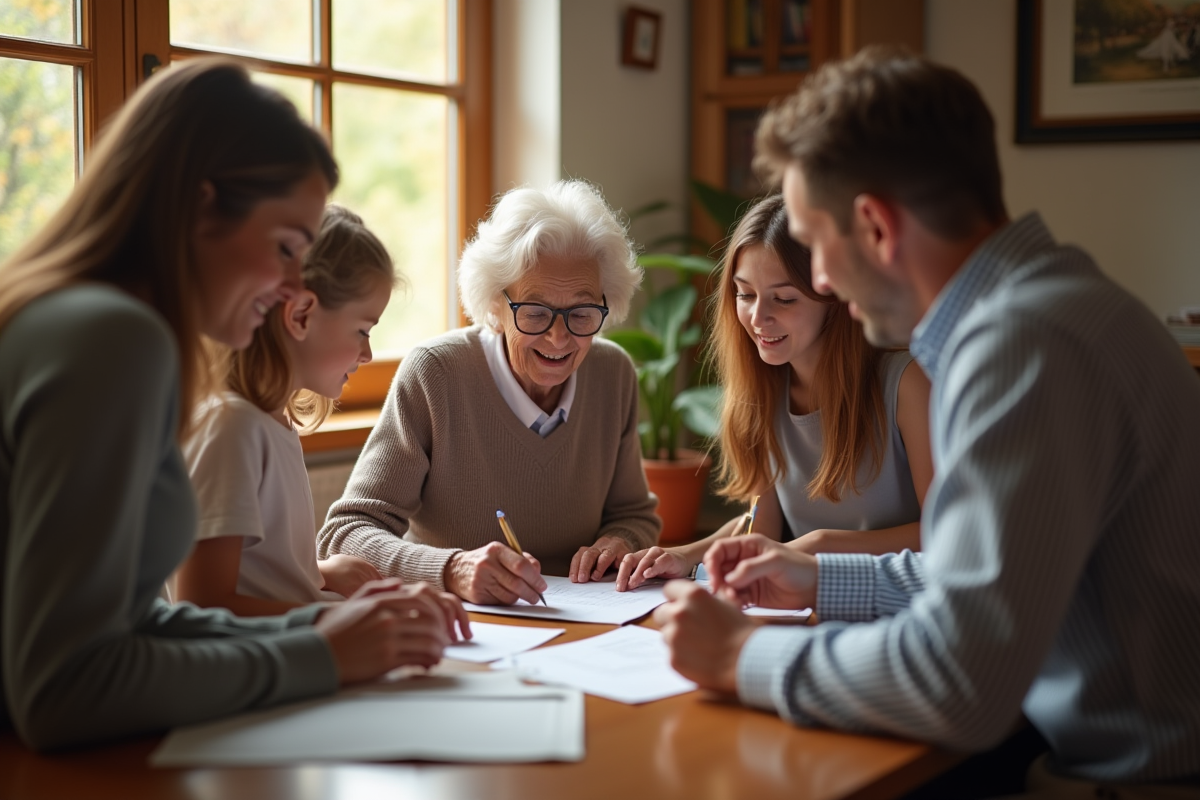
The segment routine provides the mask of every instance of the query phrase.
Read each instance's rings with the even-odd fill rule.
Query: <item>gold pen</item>
[[[523,551],[517,539],[502,510],[497,510],[496,515],[497,519],[507,543],[517,554],[523,556]],[[542,595],[539,591],[538,595],[544,605],[549,606]]]

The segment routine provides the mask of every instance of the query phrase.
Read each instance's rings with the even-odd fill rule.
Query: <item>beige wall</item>
[[[562,175],[585,178],[600,185],[612,206],[628,211],[655,200],[666,199],[673,208],[637,223],[633,232],[644,240],[683,230],[688,158],[688,4],[686,0],[638,0],[637,6],[662,13],[658,68],[653,71],[622,66],[619,62],[622,16],[628,0],[562,0]]]
[[[980,87],[996,118],[1006,198],[1012,216],[1038,209],[1059,240],[1077,244],[1092,253],[1104,271],[1139,297],[1160,317],[1182,305],[1200,305],[1200,142],[1124,143],[1093,145],[1014,145],[1016,0],[926,0],[926,49],[932,58],[960,69]]]
[[[619,64],[622,15],[626,0],[497,0],[495,30],[495,130],[493,188],[497,193],[520,184],[541,186],[560,177],[581,177],[598,184],[613,207],[628,211],[655,200],[668,200],[673,208],[636,224],[634,233],[643,240],[683,230],[688,158],[687,0],[640,0],[639,6],[662,13],[659,66],[653,71],[624,67]]]

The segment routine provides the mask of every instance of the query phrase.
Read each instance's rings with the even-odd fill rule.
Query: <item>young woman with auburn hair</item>
[[[920,508],[933,473],[928,435],[929,382],[906,352],[887,352],[870,346],[847,304],[813,290],[809,251],[789,237],[782,197],[772,194],[748,211],[738,223],[717,273],[719,284],[712,302],[714,324],[712,350],[719,379],[725,389],[719,437],[718,477],[722,495],[746,502],[761,497],[752,530],[807,552],[856,552],[877,554],[919,548]],[[652,547],[625,557],[618,576],[618,590],[634,588],[649,578],[687,577],[713,541],[733,534],[741,524],[740,515],[703,540],[672,548]]]

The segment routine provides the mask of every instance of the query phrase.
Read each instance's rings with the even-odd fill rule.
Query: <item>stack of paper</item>
[[[629,704],[644,703],[688,692],[696,688],[696,684],[682,677],[670,666],[668,649],[659,631],[640,627],[625,627],[604,634],[567,644],[543,648],[515,656],[493,665],[493,669],[512,668],[524,679],[577,688],[590,694]]]
[[[547,605],[530,605],[522,599],[512,606],[495,606],[464,603],[466,609],[472,612],[555,620],[613,624],[619,625],[644,616],[665,602],[661,582],[653,582],[628,592],[617,592],[613,580],[577,584],[564,577],[544,576],[548,584],[544,595]]]
[[[375,684],[343,691],[333,697],[309,701],[174,730],[150,756],[150,763],[157,767],[270,765],[317,761],[365,761],[415,759],[442,761],[495,762],[578,761],[584,757],[584,703],[579,691],[523,685],[512,672],[479,672],[445,676],[409,678],[389,684]]]

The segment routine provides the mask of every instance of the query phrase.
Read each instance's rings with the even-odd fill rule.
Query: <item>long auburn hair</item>
[[[181,400],[178,435],[185,435],[191,424],[194,404],[214,383],[211,361],[203,346],[195,299],[199,276],[192,245],[203,183],[209,182],[215,190],[215,210],[235,226],[263,199],[283,196],[314,173],[322,174],[332,190],[338,179],[338,168],[321,134],[301,120],[294,106],[276,91],[252,82],[246,68],[227,58],[202,58],[179,63],[159,72],[134,94],[102,134],[77,185],[51,220],[0,267],[0,330],[31,301],[53,291],[86,282],[103,282],[119,287],[147,302],[163,317],[174,334],[180,360]]]
[[[326,208],[313,244],[305,256],[301,274],[304,287],[314,293],[322,308],[331,311],[364,297],[382,285],[392,290],[400,280],[387,249],[357,215],[341,206],[330,204]],[[307,390],[293,391],[293,371],[285,341],[289,335],[284,326],[284,304],[278,304],[270,311],[264,324],[257,329],[249,346],[239,352],[224,348],[221,361],[226,387],[241,395],[261,409],[270,413],[282,408],[292,420],[300,423],[302,432],[316,429],[337,405],[335,400]]]
[[[808,485],[809,498],[838,502],[844,491],[860,492],[857,469],[870,452],[873,481],[881,466],[886,418],[878,370],[882,352],[867,342],[859,325],[850,317],[848,306],[833,296],[816,293],[812,285],[810,252],[788,235],[786,214],[781,195],[775,193],[759,202],[742,217],[733,232],[723,258],[716,271],[718,286],[710,302],[713,327],[711,350],[718,379],[725,388],[718,439],[718,477],[722,495],[745,501],[757,487],[784,478],[787,467],[775,428],[779,404],[788,402],[785,394],[790,366],[765,364],[737,316],[735,274],[739,256],[749,247],[762,246],[778,257],[794,286],[805,296],[825,304],[827,310],[819,341],[824,345],[811,388],[815,408],[821,411],[823,447],[819,465]]]

